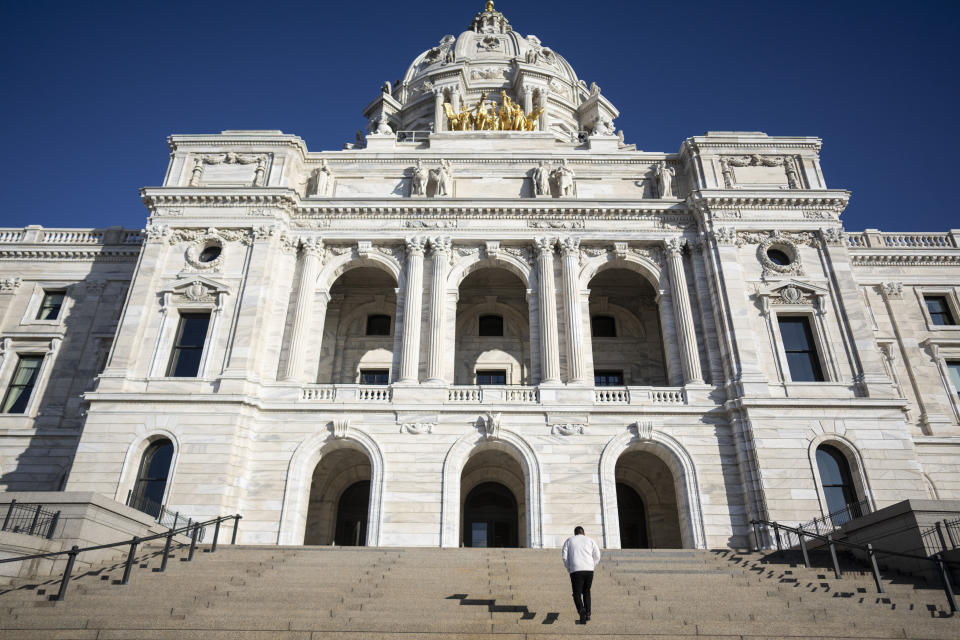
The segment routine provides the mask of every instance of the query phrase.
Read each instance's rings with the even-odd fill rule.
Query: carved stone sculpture
[[[435,184],[435,196],[449,196],[452,189],[452,172],[449,161],[441,159],[439,168],[434,170],[430,170],[429,177],[432,178]]]
[[[556,189],[559,197],[571,197],[575,195],[575,174],[566,164],[566,160],[561,160],[559,166],[552,171],[550,175],[551,181]]]
[[[550,196],[549,174],[544,161],[540,161],[533,172],[532,178],[534,194],[537,196]]]
[[[657,183],[658,194],[659,198],[675,198],[673,190],[673,180],[675,176],[675,168],[666,166],[666,163],[661,161],[657,165],[655,172]]]
[[[306,193],[306,197],[322,197],[328,195],[333,182],[333,176],[326,160],[324,158],[321,167],[314,169],[307,184]]]
[[[418,159],[412,171],[411,186],[411,195],[420,196],[425,196],[428,180],[428,170],[422,166],[422,162]]]
[[[381,113],[375,122],[372,127],[375,134],[378,135],[393,135],[394,132],[390,126],[387,117],[385,113]]]
[[[612,122],[601,115],[598,115],[595,119],[593,125],[592,135],[597,136],[613,136],[615,130]]]

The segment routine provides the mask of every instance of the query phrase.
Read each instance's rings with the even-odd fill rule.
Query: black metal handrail
[[[960,519],[950,521],[946,520],[936,522],[933,527],[921,532],[925,552],[932,555],[938,552],[945,552],[960,547]]]
[[[1,531],[8,531],[52,539],[60,517],[61,511],[52,512],[43,509],[41,504],[17,503],[16,499],[12,499],[3,521]]]
[[[825,535],[837,530],[844,524],[869,512],[870,503],[865,499],[854,503],[846,504],[843,508],[814,519],[797,527],[807,531],[812,531],[819,535]]]
[[[960,564],[944,560],[941,553],[937,553],[934,557],[930,557],[888,550],[875,549],[871,543],[862,544],[833,539],[832,534],[823,535],[812,533],[801,528],[787,526],[773,521],[761,520],[751,520],[759,552],[760,526],[773,527],[777,551],[784,551],[780,533],[783,531],[797,536],[805,567],[810,569],[810,560],[805,538],[823,541],[829,549],[834,572],[837,579],[842,577],[836,551],[837,545],[859,550],[865,553],[869,561],[878,593],[885,593],[876,556],[883,555],[906,558],[934,563],[939,571],[942,584],[951,612],[956,614],[958,607],[949,576],[948,566],[960,568]]]
[[[178,511],[170,509],[164,504],[156,502],[144,495],[135,495],[132,490],[128,491],[126,505],[131,507],[154,518],[157,523],[170,528],[176,528],[182,522],[186,522],[186,526],[190,526],[193,522],[192,518],[183,515]],[[200,535],[200,541],[203,541],[205,530],[201,530]]]
[[[211,525],[215,527],[210,553],[216,552],[221,524],[230,520],[234,521],[231,539],[231,544],[235,544],[239,522],[243,517],[239,514],[222,516],[202,522],[195,522],[177,529],[171,529],[167,532],[141,538],[136,536],[128,540],[80,548],[76,544],[68,550],[20,556],[11,558],[0,559],[0,564],[44,558],[50,558],[66,554],[68,557],[57,595],[53,599],[59,601],[64,600],[68,584],[71,578],[74,565],[77,557],[80,553],[129,545],[129,549],[120,585],[127,585],[135,559],[137,548],[141,544],[165,537],[164,551],[159,572],[165,572],[174,536],[181,533],[191,538],[189,553],[186,561],[192,561],[201,529]]]

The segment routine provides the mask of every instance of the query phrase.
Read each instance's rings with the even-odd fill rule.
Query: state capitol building
[[[751,518],[799,523],[845,509],[856,515],[909,499],[960,499],[960,232],[845,232],[840,219],[851,193],[827,186],[815,137],[774,137],[758,132],[711,132],[685,139],[671,152],[639,151],[615,129],[619,112],[597,85],[580,80],[568,61],[533,35],[522,36],[489,1],[459,36],[447,35],[414,59],[398,83],[386,83],[363,110],[369,126],[341,150],[309,152],[303,139],[283,132],[238,130],[169,137],[170,161],[160,186],[140,189],[147,216],[144,230],[0,228],[0,490],[90,492],[152,514],[162,506],[199,519],[241,512],[240,542],[251,544],[556,547],[580,524],[606,548],[709,548],[752,544]]]

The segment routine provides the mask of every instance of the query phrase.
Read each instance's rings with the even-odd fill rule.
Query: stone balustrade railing
[[[539,402],[539,393],[536,387],[516,385],[476,386],[457,386],[448,387],[448,403],[509,404],[535,404]]]
[[[0,228],[0,244],[34,244],[57,245],[139,245],[144,241],[140,231],[115,227],[104,229],[64,228],[44,228],[40,226],[29,226],[22,228]]]
[[[848,245],[852,248],[935,249],[949,249],[960,248],[960,231],[954,230],[944,233],[892,233],[869,229],[862,232],[847,234]]]
[[[669,405],[686,405],[686,396],[683,387],[597,387],[594,392],[594,396],[596,404],[646,404]]]
[[[386,385],[326,384],[328,385],[313,385],[302,388],[300,400],[314,402],[388,402],[392,401],[392,388]]]

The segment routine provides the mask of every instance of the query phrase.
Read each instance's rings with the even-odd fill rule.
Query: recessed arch
[[[317,290],[328,291],[343,274],[353,269],[364,267],[372,267],[388,273],[393,279],[395,283],[399,283],[402,269],[398,260],[391,256],[377,251],[370,251],[360,255],[350,252],[332,258],[324,265],[317,277]]]
[[[380,520],[384,472],[384,458],[378,445],[369,435],[359,429],[348,427],[339,438],[326,429],[303,440],[292,454],[287,470],[278,535],[278,544],[289,545],[301,545],[305,536],[310,491],[313,473],[323,454],[342,448],[354,448],[364,453],[370,459],[370,480],[369,511],[367,521],[367,546],[380,546]]]
[[[473,454],[482,451],[499,451],[514,457],[520,464],[524,473],[526,535],[522,545],[532,548],[542,548],[541,505],[542,490],[539,464],[532,448],[522,437],[511,431],[500,428],[497,438],[489,439],[477,431],[463,435],[450,447],[444,460],[442,479],[441,547],[459,547],[461,516],[461,475],[468,460]]]
[[[153,428],[139,435],[128,447],[124,459],[114,500],[126,504],[128,492],[134,490],[143,455],[151,445],[161,440],[166,440],[170,442],[173,448],[163,499],[163,503],[167,503],[170,496],[174,480],[181,447],[179,439],[175,433],[167,429],[159,428]]]
[[[591,280],[600,273],[606,270],[620,268],[635,272],[643,276],[657,292],[668,287],[664,281],[665,273],[659,264],[649,258],[630,253],[622,257],[610,253],[587,260],[581,267],[579,275],[579,289],[587,289]]]
[[[868,510],[874,510],[875,506],[861,453],[855,443],[846,437],[835,433],[823,433],[811,439],[808,448],[808,457],[813,480],[816,488],[821,515],[825,516],[830,513],[822,479],[816,457],[817,451],[821,446],[828,446],[839,452],[844,458],[848,466],[857,500],[866,500]]]
[[[696,469],[692,459],[684,447],[673,437],[659,430],[653,430],[648,438],[641,438],[638,432],[632,428],[612,438],[605,446],[599,462],[603,524],[604,546],[610,548],[620,548],[619,517],[617,512],[616,471],[617,462],[624,453],[632,451],[643,451],[653,454],[662,460],[673,474],[682,543],[684,548],[706,548],[706,542]]]
[[[512,254],[501,251],[495,256],[488,256],[482,257],[478,255],[458,261],[451,270],[447,278],[447,290],[456,291],[464,279],[476,271],[485,268],[503,269],[518,277],[526,289],[531,288],[531,267],[527,262]]]

